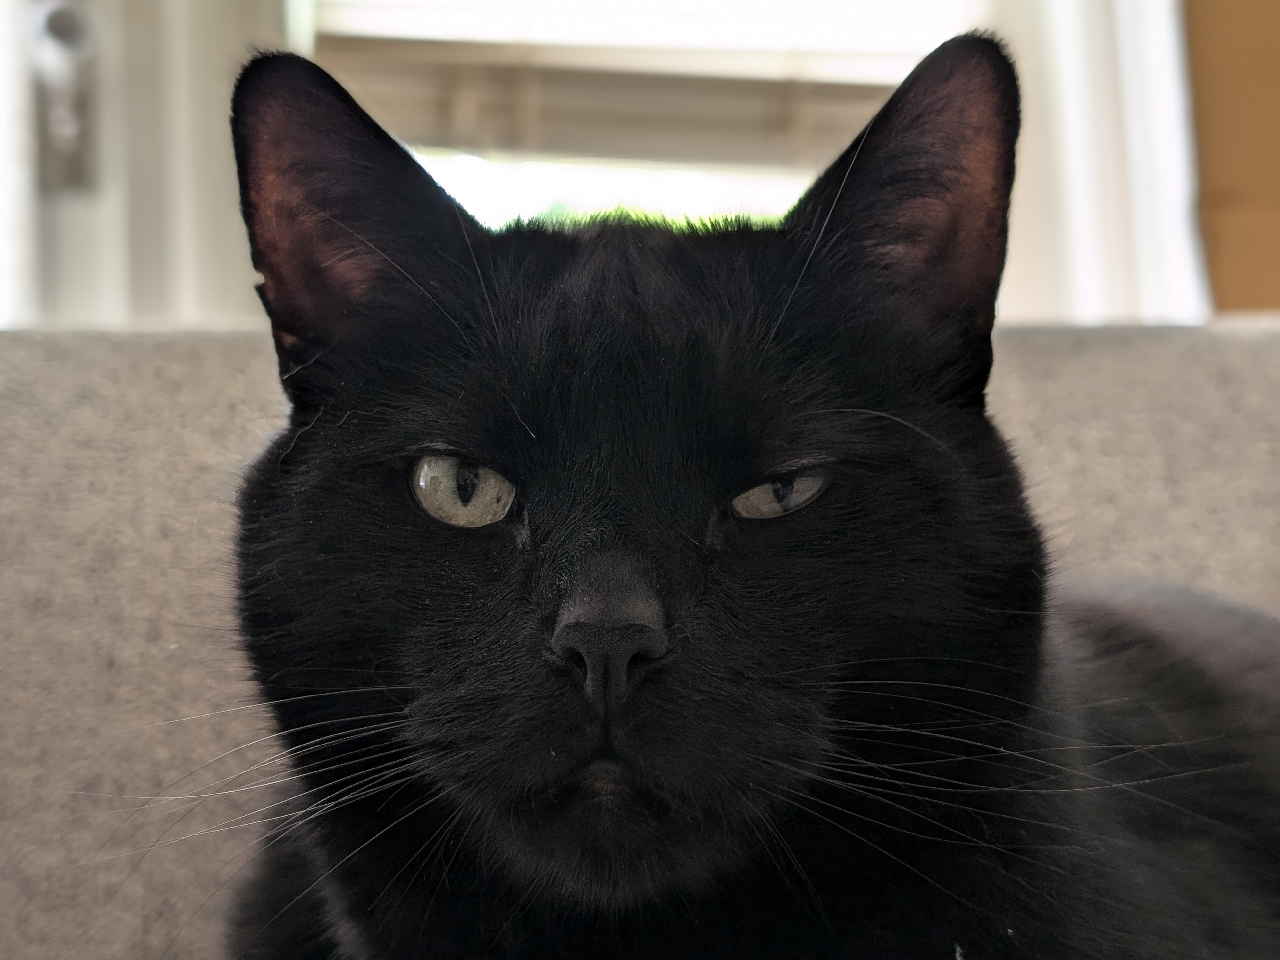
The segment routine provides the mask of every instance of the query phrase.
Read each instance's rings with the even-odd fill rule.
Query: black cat
[[[242,72],[232,110],[243,207],[293,418],[244,486],[239,561],[244,645],[306,791],[261,852],[259,874],[243,891],[231,949],[237,958],[433,958],[1271,958],[1280,957],[1280,623],[1178,593],[1046,604],[1046,558],[1011,456],[983,410],[1019,118],[1015,72],[996,41],[970,36],[948,42],[923,62],[779,227],[674,227],[635,220],[483,230],[319,68],[292,56],[261,56]]]

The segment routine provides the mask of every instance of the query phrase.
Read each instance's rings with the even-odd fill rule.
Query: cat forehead
[[[564,237],[539,237],[508,260],[511,268],[505,285],[508,306],[529,307],[529,259],[540,261],[536,271],[543,279],[531,316],[527,310],[508,317],[522,323],[534,320],[539,334],[560,334],[600,348],[621,345],[633,350],[731,342],[735,335],[747,334],[764,309],[761,292],[768,284],[763,270],[752,265],[761,243],[748,232],[741,237],[709,232],[685,232],[646,224],[608,223],[587,225]]]
[[[617,222],[587,225],[574,231],[520,228],[490,236],[476,250],[480,270],[465,296],[463,330],[426,324],[414,335],[423,361],[412,365],[412,382],[397,384],[430,405],[453,406],[461,393],[462,405],[480,412],[510,407],[513,396],[530,409],[557,410],[577,421],[593,411],[694,410],[724,419],[749,408],[759,417],[814,397],[828,402],[844,380],[840,345],[825,336],[811,336],[797,323],[778,324],[782,299],[770,275],[771,236],[736,224],[723,229],[683,232],[650,225]]]

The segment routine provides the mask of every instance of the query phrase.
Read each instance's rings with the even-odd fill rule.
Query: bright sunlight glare
[[[778,220],[792,207],[812,181],[815,172],[785,168],[778,169],[737,166],[698,166],[630,160],[479,157],[471,154],[422,148],[414,151],[417,158],[442,187],[486,227],[497,228],[517,219],[566,218],[621,211],[680,220],[702,220],[741,215],[763,223]]]

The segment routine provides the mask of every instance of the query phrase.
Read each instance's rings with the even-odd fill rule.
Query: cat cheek
[[[524,552],[528,550],[532,541],[527,512],[518,499],[511,509],[511,516],[516,516],[516,521],[512,526],[515,544],[519,551]]]
[[[726,536],[733,521],[730,511],[723,509],[717,509],[712,512],[705,533],[703,543],[704,549],[710,552],[718,552],[725,548]]]

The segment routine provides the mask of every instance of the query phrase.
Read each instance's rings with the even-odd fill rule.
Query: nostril
[[[571,647],[567,647],[563,652],[561,656],[567,667],[580,677],[580,679],[585,680],[588,673],[588,665],[585,657],[578,649]]]
[[[577,647],[564,643],[554,642],[544,651],[545,657],[556,666],[573,674],[581,681],[586,681],[589,669],[585,655]]]
[[[666,658],[668,654],[668,650],[641,650],[634,653],[628,661],[626,666],[627,678],[629,682],[635,682]]]
[[[659,629],[641,629],[633,632],[630,637],[629,645],[631,652],[628,663],[654,663],[666,657],[671,649],[665,630]]]

